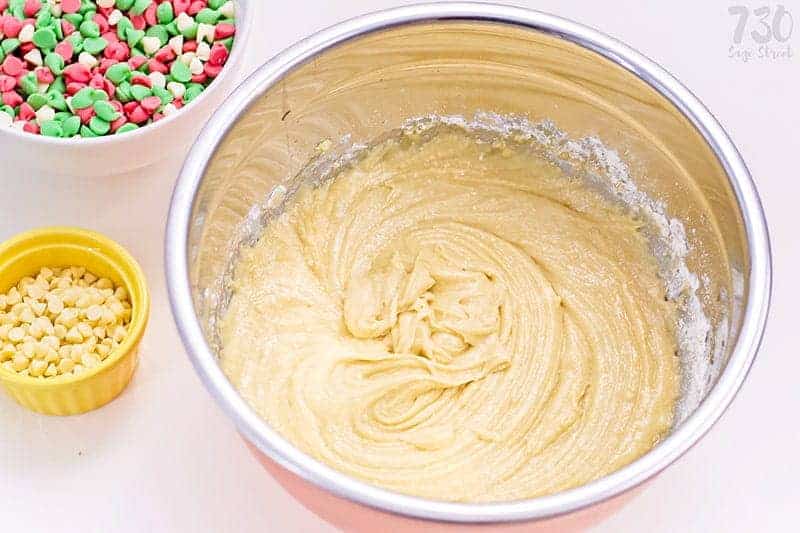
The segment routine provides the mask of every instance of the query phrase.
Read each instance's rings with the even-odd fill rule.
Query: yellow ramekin
[[[82,413],[101,407],[119,395],[130,381],[138,363],[138,347],[149,316],[150,299],[144,275],[139,265],[123,247],[103,235],[85,229],[66,227],[48,227],[25,232],[0,244],[0,291],[5,292],[26,276],[34,275],[41,267],[83,266],[96,275],[108,278],[127,289],[131,300],[132,311],[127,336],[98,366],[77,376],[66,375],[44,378],[21,376],[0,366],[0,382],[11,396],[20,404],[36,412],[51,415],[70,415]]]

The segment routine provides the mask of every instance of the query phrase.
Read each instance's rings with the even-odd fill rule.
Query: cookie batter
[[[234,276],[232,297],[221,327],[223,369],[250,405],[286,438],[308,454],[342,472],[395,491],[438,500],[473,502],[506,501],[543,495],[575,487],[615,471],[648,451],[669,430],[679,389],[679,366],[675,351],[676,307],[664,298],[664,286],[637,222],[592,190],[513,141],[485,142],[461,128],[443,127],[423,135],[404,135],[373,146],[355,163],[321,186],[301,189],[253,247],[243,251]]]

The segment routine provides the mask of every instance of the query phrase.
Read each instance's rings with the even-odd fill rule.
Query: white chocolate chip
[[[164,88],[167,82],[165,75],[157,71],[153,71],[148,74],[148,76],[153,86]]]
[[[110,26],[116,26],[122,18],[124,16],[122,12],[118,9],[114,9],[108,16],[107,20]]]
[[[210,56],[211,49],[208,43],[204,42],[199,42],[197,45],[196,56],[203,61],[207,61]]]
[[[90,69],[95,67],[98,63],[98,61],[93,55],[86,52],[81,52],[78,58],[78,62],[82,64]]]
[[[184,39],[182,35],[178,35],[169,39],[168,43],[173,52],[177,55],[176,56],[181,54],[183,50]]]
[[[21,29],[17,37],[20,42],[23,43],[31,42],[35,31],[35,28],[33,24],[25,24]]]
[[[37,48],[33,48],[27,53],[23,57],[26,61],[34,65],[39,66],[43,65],[43,61],[41,53]]]
[[[37,121],[40,125],[55,118],[55,110],[48,105],[44,105],[36,111],[36,117]],[[37,287],[38,298],[40,298],[44,295],[43,291]]]
[[[156,53],[160,49],[161,45],[161,41],[156,37],[151,36],[147,36],[142,38],[140,42],[143,48],[144,52],[148,55],[152,55]]]
[[[183,32],[187,30],[195,24],[195,22],[189,15],[183,12],[177,16],[175,20],[176,26],[179,32]]]
[[[213,43],[215,34],[215,26],[213,25],[203,23],[199,23],[197,31],[196,40],[199,43],[206,40],[210,43]]]
[[[184,96],[186,88],[182,83],[172,81],[167,84],[167,88],[170,92],[176,99]]]
[[[235,15],[235,3],[231,0],[229,0],[220,7],[218,11],[223,17],[228,18],[233,18]]]

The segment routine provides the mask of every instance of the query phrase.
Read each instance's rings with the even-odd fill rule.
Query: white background
[[[163,229],[177,164],[167,164],[134,179],[69,180],[21,175],[0,164],[0,240],[32,227],[54,224],[78,225],[98,230],[121,242],[139,260],[147,275],[153,299],[151,320],[141,347],[141,364],[131,385],[120,398],[99,411],[72,418],[51,418],[32,414],[0,394],[0,530],[7,532],[143,532],[147,531],[328,532],[333,530],[296,503],[260,468],[193,372],[176,333],[168,307],[162,268]],[[589,2],[546,0],[515,3],[566,16],[615,36],[660,63],[693,90],[727,128],[750,167],[762,195],[770,225],[775,263],[775,284],[771,317],[763,347],[745,386],[724,418],[702,442],[654,481],[633,502],[594,531],[601,532],[795,531],[797,505],[800,500],[800,404],[797,303],[800,296],[797,220],[800,209],[797,163],[800,146],[800,27],[790,41],[796,56],[790,60],[741,63],[727,57],[736,20],[726,10],[734,2],[757,8],[766,0],[668,2],[651,0]],[[345,18],[398,2],[369,0],[301,1],[262,3],[248,56],[248,71],[299,38]],[[793,14],[800,26],[800,0],[780,0]]]

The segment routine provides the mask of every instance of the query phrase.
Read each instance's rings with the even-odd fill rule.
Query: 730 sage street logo
[[[772,6],[768,5],[758,7],[753,9],[743,5],[737,5],[729,7],[728,12],[734,18],[735,24],[733,31],[732,40],[728,53],[729,58],[746,63],[759,60],[784,61],[792,59],[794,55],[790,41],[792,36],[794,21],[791,13],[781,4]]]

